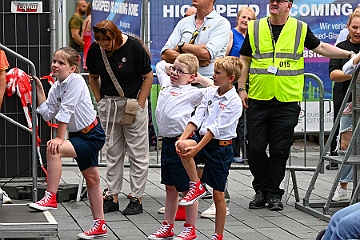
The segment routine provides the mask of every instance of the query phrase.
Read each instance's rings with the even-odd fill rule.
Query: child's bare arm
[[[39,106],[44,102],[46,101],[46,96],[44,91],[43,86],[40,80],[35,76],[33,76],[32,79],[34,79],[36,84],[37,95],[37,99],[38,103],[37,103]]]
[[[213,137],[213,134],[210,132],[212,131],[207,131],[207,133],[205,135],[198,144],[189,146],[184,149],[186,151],[181,151],[179,155],[182,159],[189,159],[194,158],[195,155],[209,142],[210,142]]]
[[[190,122],[189,122],[186,127],[184,131],[180,137],[179,140],[184,140],[188,138],[188,136],[192,134],[197,128],[197,127],[194,123]]]
[[[59,120],[58,125],[58,127],[57,136],[47,142],[47,150],[51,155],[55,155],[60,152],[60,146],[63,144],[67,127],[67,123],[61,122]]]
[[[197,75],[193,82],[194,83],[198,83],[206,87],[212,86],[213,87],[214,87],[214,83],[212,79],[207,78],[203,76],[199,73],[197,73]]]

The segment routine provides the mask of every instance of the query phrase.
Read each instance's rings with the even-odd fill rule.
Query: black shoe
[[[337,170],[338,168],[338,164],[334,162],[330,162],[330,164],[326,165],[326,169],[329,170]]]
[[[205,183],[202,183],[202,185],[205,189],[206,191],[205,195],[200,199],[212,199],[213,195],[207,188]]]
[[[272,211],[278,211],[283,210],[283,205],[280,199],[272,198],[274,199],[271,199],[267,202],[269,202],[268,208]]]
[[[137,198],[134,197],[130,199],[130,203],[127,206],[123,211],[123,215],[134,215],[138,214],[143,213],[143,210],[142,205]]]
[[[265,207],[265,200],[263,194],[261,190],[258,190],[254,196],[252,201],[250,201],[249,205],[249,209],[260,209]]]
[[[103,203],[103,209],[104,213],[112,212],[117,211],[119,211],[119,204],[118,202],[116,203],[112,201],[114,200],[112,196],[108,196],[108,198],[107,196]]]

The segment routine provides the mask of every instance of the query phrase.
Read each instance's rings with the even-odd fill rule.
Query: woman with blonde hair
[[[231,29],[229,41],[226,51],[226,55],[231,56],[235,56],[239,57],[241,53],[239,53],[247,31],[248,27],[247,25],[248,21],[257,19],[255,13],[253,9],[249,7],[242,7],[238,12],[236,20],[236,27]]]

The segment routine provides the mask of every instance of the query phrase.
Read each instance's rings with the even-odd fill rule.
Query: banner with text
[[[289,15],[307,23],[314,34],[317,37],[322,41],[327,43],[334,44],[339,33],[346,25],[348,17],[359,3],[358,1],[330,0],[295,0]],[[161,50],[178,21],[182,18],[186,10],[191,4],[191,0],[157,0],[150,2],[150,48],[152,56],[152,65],[155,66],[158,61],[161,60]],[[243,0],[241,4],[236,0],[224,0],[215,3],[215,10],[230,21],[232,27],[235,27],[237,13],[242,7],[247,6],[253,8],[258,18],[269,16],[268,5],[268,1],[260,0]],[[325,93],[325,99],[332,99],[332,88],[333,84],[329,78],[328,65],[329,59],[321,56],[309,50],[305,49],[304,53],[305,65],[305,72],[317,75],[324,83]],[[314,80],[306,79],[305,90],[305,96],[308,102],[318,102],[320,94],[319,89]],[[308,122],[308,127],[314,130],[319,128],[318,120],[314,121]],[[330,131],[332,127],[332,120],[327,119],[325,131]],[[303,131],[301,127],[297,127],[296,131]],[[299,118],[299,124],[303,120]]]
[[[103,20],[110,20],[114,22],[121,31],[130,35],[135,35],[140,36],[141,30],[141,24],[142,0],[92,0],[92,26],[99,22]]]

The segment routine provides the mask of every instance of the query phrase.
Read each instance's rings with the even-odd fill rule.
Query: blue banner
[[[341,1],[319,0],[295,0],[289,15],[307,23],[315,35],[322,41],[327,43],[334,44],[341,29],[345,27],[348,17],[357,5],[359,1]],[[183,16],[186,10],[191,4],[191,0],[157,0],[150,2],[150,48],[152,56],[152,64],[154,65],[161,60],[160,50],[164,45],[176,24]],[[235,27],[237,13],[244,5],[253,8],[258,18],[268,16],[268,1],[260,0],[243,0],[241,4],[236,0],[224,0],[216,2],[215,10],[230,21],[232,27]],[[306,49],[304,52],[305,64],[305,72],[316,74],[324,83],[326,99],[332,99],[332,83],[329,78],[328,67],[329,59],[316,54]],[[305,86],[310,91],[306,91],[306,97],[309,101],[318,99],[319,95],[316,84],[309,82]]]
[[[140,36],[141,30],[142,3],[142,0],[114,0],[110,1],[104,0],[92,0],[92,26],[99,22],[106,19],[114,22],[121,31],[127,34]]]

